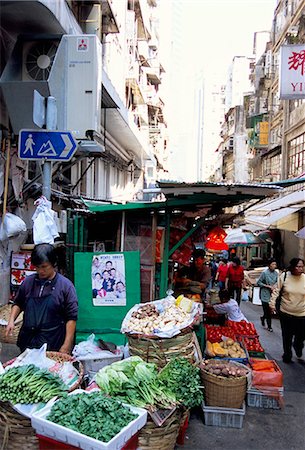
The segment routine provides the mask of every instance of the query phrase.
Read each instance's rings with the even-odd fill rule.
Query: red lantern
[[[205,245],[206,249],[211,250],[217,251],[228,250],[229,246],[224,242],[225,237],[226,238],[227,234],[223,229],[219,227],[215,227],[208,233]]]

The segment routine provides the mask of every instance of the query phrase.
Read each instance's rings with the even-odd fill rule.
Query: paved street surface
[[[242,429],[224,428],[205,426],[203,422],[203,412],[199,409],[192,413],[190,423],[183,446],[178,446],[176,450],[197,450],[201,449],[226,450],[305,450],[305,361],[303,365],[295,359],[293,364],[288,365],[281,362],[281,356],[282,352],[280,326],[278,319],[273,321],[274,332],[270,333],[262,327],[259,318],[262,312],[260,306],[256,306],[249,302],[243,302],[241,306],[242,310],[248,319],[254,323],[260,335],[260,340],[267,353],[268,358],[276,360],[284,373],[284,394],[285,406],[283,410],[260,409],[247,407]],[[3,345],[0,361],[4,362],[14,357],[19,353],[15,345]]]
[[[200,409],[192,414],[184,445],[178,446],[179,450],[197,450],[201,449],[228,450],[305,450],[305,364],[299,363],[295,357],[293,364],[284,364],[281,359],[282,351],[280,325],[278,320],[273,320],[273,334],[262,328],[259,317],[262,313],[262,308],[249,302],[242,302],[241,309],[248,319],[254,323],[260,336],[260,341],[266,352],[269,359],[275,359],[284,373],[284,399],[285,405],[283,410],[262,409],[247,407],[242,429],[222,428],[203,425],[203,414]]]

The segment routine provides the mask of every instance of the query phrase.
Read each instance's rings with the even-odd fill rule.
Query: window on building
[[[302,174],[305,170],[305,132],[299,136],[291,140],[288,144],[288,177],[294,177]]]

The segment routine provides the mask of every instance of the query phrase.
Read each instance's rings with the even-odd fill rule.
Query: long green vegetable
[[[47,417],[48,420],[101,441],[108,442],[126,426],[138,416],[133,413],[119,402],[114,399],[106,398],[101,392],[93,392],[89,394],[84,393],[71,395],[59,400],[53,405],[50,413]]]
[[[52,373],[45,369],[40,369],[34,365],[29,365],[14,367],[8,370],[0,376],[0,401],[9,401],[14,404],[17,403],[24,403],[29,404],[33,403],[46,402],[55,396],[62,396],[66,395],[68,388],[58,375]]]

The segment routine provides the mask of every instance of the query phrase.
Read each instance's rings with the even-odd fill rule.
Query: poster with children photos
[[[125,259],[123,254],[103,254],[101,255],[94,255],[92,259],[92,300],[94,306],[126,306],[126,289],[125,266]]]

